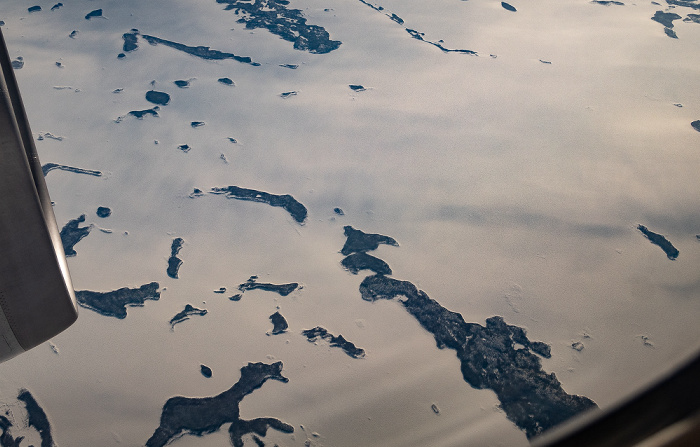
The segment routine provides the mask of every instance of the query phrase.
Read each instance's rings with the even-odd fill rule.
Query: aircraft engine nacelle
[[[44,342],[70,326],[77,319],[77,305],[59,232],[31,133],[4,40],[0,31],[0,362],[9,359]]]

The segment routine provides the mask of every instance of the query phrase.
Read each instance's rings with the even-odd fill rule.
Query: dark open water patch
[[[370,270],[378,274],[387,275],[391,275],[392,271],[388,264],[385,261],[363,252],[353,253],[346,257],[341,262],[342,266],[353,274],[357,274],[362,270]]]
[[[124,33],[122,37],[124,41],[123,48],[123,52],[130,52],[136,50],[138,47],[138,30],[132,29],[129,33]]]
[[[551,357],[549,346],[541,342],[530,342],[524,329],[506,324],[501,316],[487,318],[485,326],[474,323],[466,323],[461,314],[447,310],[410,282],[397,280],[381,275],[366,277],[360,286],[360,294],[365,301],[400,298],[400,303],[426,330],[434,335],[438,349],[449,348],[455,350],[461,363],[461,369],[464,380],[476,389],[490,389],[495,392],[508,419],[515,423],[530,438],[539,434],[582,412],[598,406],[587,397],[566,394],[554,373],[548,374],[543,371],[538,355],[547,358]],[[524,347],[517,348],[516,343]]]
[[[700,3],[694,0],[666,0],[666,3],[669,5],[686,7],[698,10],[700,10]]]
[[[380,274],[364,278],[359,289],[362,299],[371,302],[382,299],[390,300],[397,298],[406,311],[416,319],[422,327],[433,335],[439,349],[449,348],[455,350],[461,363],[461,370],[464,380],[473,387],[479,389],[490,389],[494,391],[506,416],[531,438],[574,416],[597,406],[593,401],[585,397],[566,393],[554,373],[548,374],[542,370],[540,357],[551,358],[550,346],[542,342],[528,340],[525,329],[507,324],[501,316],[487,318],[485,326],[465,322],[461,314],[446,309],[409,281],[402,281]],[[377,248],[379,242],[386,243],[395,242],[393,238],[381,235],[364,233],[345,226],[347,240],[342,253],[361,252]],[[351,242],[351,238],[358,242]]]
[[[12,411],[6,409],[3,415],[0,415],[0,429],[2,432],[0,435],[0,445],[3,447],[21,447],[24,436],[20,436],[14,437],[12,433],[13,422],[18,423],[20,429],[31,428],[35,429],[39,434],[41,442],[41,447],[54,447],[55,445],[52,437],[51,428],[48,418],[42,407],[38,403],[28,389],[20,389],[17,399],[24,404],[27,414],[27,420],[23,421],[17,421]]]
[[[137,29],[134,29],[122,35],[124,41],[123,48],[124,52],[134,51],[138,49],[138,37],[140,36],[150,44],[154,46],[161,45],[167,46],[199,58],[210,60],[218,60],[231,59],[239,62],[256,66],[260,66],[260,64],[252,61],[251,57],[239,56],[232,53],[216,50],[206,46],[192,46],[150,35],[142,34]]]
[[[637,228],[651,243],[658,246],[666,253],[667,257],[671,260],[676,260],[679,254],[679,252],[664,236],[657,233],[650,231],[646,226],[639,224]]]
[[[665,34],[671,38],[677,39],[678,37],[676,33],[673,29],[674,28],[673,21],[683,18],[678,14],[660,11],[657,11],[651,19],[663,25]]]
[[[101,218],[105,218],[110,216],[112,212],[110,208],[101,206],[99,207],[98,207],[96,212],[97,216]]]
[[[89,234],[92,228],[92,225],[80,227],[81,223],[85,222],[86,216],[83,214],[77,218],[69,221],[60,231],[60,236],[65,254],[68,257],[76,256],[77,254],[74,247],[77,243]]]
[[[64,165],[53,163],[47,163],[42,166],[42,170],[44,177],[50,172],[54,170],[59,170],[81,174],[91,175],[98,177],[102,176],[102,172],[97,170],[92,170],[80,168]]]
[[[161,294],[158,290],[159,286],[158,282],[152,282],[137,288],[129,288],[125,287],[117,290],[108,292],[80,291],[76,291],[76,298],[79,304],[83,307],[94,311],[102,315],[122,319],[126,318],[127,314],[126,308],[135,306],[142,307],[146,300],[159,300]]]
[[[417,40],[427,43],[436,47],[446,53],[458,53],[472,55],[478,55],[475,51],[463,49],[452,49],[448,48],[443,45],[443,40],[433,41],[425,39],[425,34],[414,29],[409,28],[405,28],[405,31],[412,37]],[[405,22],[401,17],[393,13],[387,12],[383,6],[376,5],[366,0],[357,0],[374,10],[383,14],[397,24],[403,26]]]
[[[443,46],[442,41],[437,42],[428,40],[424,38],[424,33],[413,30],[415,29],[406,28],[406,32],[414,38],[418,40],[429,44],[434,46],[438,48],[442,51],[446,53],[458,53],[477,56],[477,52],[471,50],[461,49],[451,49]]]
[[[403,19],[397,15],[393,13],[389,14],[386,14],[391,20],[399,24],[399,25],[403,25],[405,23]]]
[[[699,132],[700,132],[700,120],[698,120],[691,122],[691,124],[692,128]]]
[[[193,192],[188,195],[189,198],[194,198],[201,197],[205,194],[204,193],[201,189],[197,188],[193,188]],[[225,292],[225,288],[223,288],[224,290]]]
[[[253,275],[246,282],[239,285],[238,290],[242,292],[250,290],[255,290],[257,289],[277,293],[281,296],[287,296],[299,287],[298,283],[275,284],[269,283],[261,283],[257,282],[258,276]]]
[[[86,20],[90,20],[93,18],[103,18],[103,10],[101,9],[97,9],[88,13],[85,17]]]
[[[242,0],[216,0],[220,4],[226,4],[225,10],[229,11],[233,10],[235,14],[239,16],[238,23],[244,23],[247,29],[263,28],[285,40],[293,43],[295,49],[317,54],[322,54],[330,52],[336,49],[341,45],[341,41],[331,40],[328,32],[323,27],[315,25],[309,25],[301,10],[287,8],[285,2],[277,0],[257,0],[253,2]]]
[[[230,86],[234,86],[235,84],[233,80],[227,77],[223,77],[218,79],[218,82],[222,84]]]
[[[674,28],[673,21],[678,20],[682,18],[681,16],[675,13],[669,13],[661,11],[656,11],[654,15],[651,19],[659,23],[668,28]]]
[[[164,92],[157,91],[153,90],[149,90],[145,96],[146,100],[150,102],[155,104],[164,106],[169,104],[170,100],[170,95]]]
[[[251,363],[241,369],[241,376],[238,382],[225,391],[213,397],[194,398],[178,396],[168,399],[163,407],[160,419],[160,424],[151,437],[146,443],[146,447],[162,447],[185,434],[200,436],[216,432],[225,424],[230,423],[229,430],[230,441],[234,447],[244,447],[243,436],[254,433],[261,437],[265,436],[269,427],[284,433],[294,433],[294,427],[275,418],[267,417],[244,420],[240,418],[240,404],[244,397],[252,393],[270,379],[285,383],[289,380],[281,374],[282,361],[271,364]]]
[[[184,243],[184,239],[180,238],[175,238],[171,245],[171,254],[168,260],[168,266],[166,272],[168,276],[177,280],[178,276],[179,270],[182,264],[182,260],[177,257]]]
[[[352,253],[356,253],[369,251],[377,249],[380,244],[382,244],[399,247],[399,244],[395,239],[391,237],[379,234],[365,233],[363,231],[355,229],[351,226],[344,226],[344,234],[347,239],[341,251],[342,254],[346,256]]]
[[[49,132],[43,132],[38,135],[37,139],[38,141],[42,141],[46,139],[50,139],[58,141],[63,141],[65,137],[55,135]],[[64,88],[60,88],[54,87],[54,89],[62,89]],[[69,88],[71,87],[66,87]]]
[[[206,46],[190,46],[180,43],[160,38],[155,36],[145,35],[141,35],[150,45],[157,45],[159,44],[167,46],[199,58],[209,60],[219,60],[230,59],[242,63],[249,64],[255,66],[259,66],[260,64],[252,61],[251,57],[243,56],[239,56],[232,53],[216,50]]]
[[[51,447],[55,446],[51,430],[51,425],[45,412],[28,389],[21,389],[17,399],[23,402],[27,411],[28,417],[27,423],[29,427],[33,427],[38,431],[41,441],[41,447]],[[21,440],[21,438],[17,438],[15,441],[18,447]]]
[[[142,120],[146,116],[150,116],[157,117],[159,116],[158,111],[160,107],[156,106],[149,109],[140,110],[136,110],[130,111],[127,115],[136,117],[137,119]],[[118,117],[115,121],[120,123],[122,121],[122,117]]]
[[[282,195],[278,195],[252,189],[243,188],[236,186],[228,186],[226,187],[216,187],[211,189],[210,193],[215,194],[225,194],[227,198],[241,200],[258,202],[267,204],[274,207],[279,207],[283,208],[300,224],[304,222],[307,216],[307,209],[289,194]]]
[[[179,312],[174,316],[173,316],[169,322],[171,329],[174,329],[174,326],[189,319],[190,316],[195,315],[204,316],[209,312],[205,309],[200,309],[195,307],[190,304],[186,304],[183,310]]]
[[[269,316],[269,318],[273,324],[273,329],[271,333],[274,335],[277,335],[286,332],[289,326],[287,320],[279,312],[275,312],[275,313]]]
[[[349,356],[358,359],[365,357],[365,353],[364,349],[356,347],[354,343],[348,341],[341,335],[336,336],[330,333],[325,328],[318,326],[312,329],[302,331],[302,335],[306,337],[309,342],[315,342],[320,338],[328,341],[331,347],[339,347]]]
[[[505,9],[512,12],[516,12],[517,11],[515,7],[510,4],[505,2],[501,2],[501,6]]]

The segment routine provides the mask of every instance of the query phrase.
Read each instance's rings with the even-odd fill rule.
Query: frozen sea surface
[[[83,307],[75,325],[46,344],[0,366],[0,403],[12,416],[10,432],[38,445],[40,438],[18,396],[28,389],[48,418],[57,446],[144,445],[159,425],[164,404],[173,396],[216,397],[237,384],[247,363],[282,364],[286,382],[272,380],[239,400],[240,420],[270,417],[294,426],[294,434],[271,429],[257,440],[282,446],[439,446],[528,445],[527,433],[515,423],[492,388],[464,381],[457,349],[437,337],[446,324],[430,328],[407,311],[406,299],[364,301],[360,289],[372,266],[414,285],[449,315],[476,330],[499,321],[550,347],[529,350],[534,370],[555,374],[562,391],[607,407],[669,369],[698,348],[700,304],[700,186],[697,181],[700,108],[696,91],[700,68],[700,26],[693,8],[651,3],[536,0],[521,2],[438,0],[434,2],[303,0],[267,1],[256,9],[241,1],[140,1],[74,0],[63,4],[4,0],[0,18],[42,163],[54,170],[46,177],[59,227],[85,214],[81,227],[99,229],[76,241],[69,265],[76,289],[104,293],[158,283],[159,300],[126,303],[126,318],[112,318]],[[391,238],[397,243],[362,249],[349,270],[342,265],[346,226]],[[365,356],[351,357],[322,336],[311,344],[301,332],[319,326],[361,348]],[[175,439],[177,447],[229,445],[229,424],[214,433]],[[264,287],[246,288],[242,298],[230,300],[253,275],[257,285],[298,285],[286,296]],[[170,320],[188,305],[205,312],[170,330]],[[270,337],[270,316],[280,312],[288,330]],[[514,339],[498,339],[514,352],[528,347]],[[168,275],[169,258],[178,258],[176,275]],[[109,217],[97,217],[98,206],[111,209]],[[235,184],[235,194],[211,194]],[[242,438],[249,447],[257,443],[249,433]],[[187,241],[175,254],[172,243]]]

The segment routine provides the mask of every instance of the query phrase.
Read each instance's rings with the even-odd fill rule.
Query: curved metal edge
[[[32,135],[27,116],[21,97],[14,71],[4,37],[0,28],[0,63],[5,74],[5,79],[25,151],[43,213],[46,226],[52,241],[58,262],[60,266],[66,285],[77,313],[78,306],[68,268],[64,250],[55,216],[53,212],[52,204]]]
[[[11,236],[4,237],[17,257],[14,266],[11,259],[4,264],[9,270],[5,273],[35,270],[34,279],[9,276],[5,279],[14,285],[15,291],[6,296],[0,289],[0,301],[2,308],[0,319],[0,330],[10,329],[0,334],[0,361],[6,360],[47,340],[63,331],[77,319],[78,308],[59,232],[41,167],[4,38],[0,29],[0,82],[4,122],[3,147],[8,163],[4,169],[12,169],[10,178],[23,179],[16,192],[20,196],[5,203],[24,217],[26,223],[30,223],[36,240],[26,242],[26,253],[21,251],[22,239],[12,241]],[[19,205],[18,200],[27,201],[25,206]]]
[[[1,307],[0,308],[0,362],[8,360],[24,352],[24,350],[15,336],[7,319],[6,316]]]

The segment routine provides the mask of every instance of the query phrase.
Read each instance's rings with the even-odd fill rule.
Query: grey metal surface
[[[21,348],[27,350],[49,339],[71,325],[77,317],[77,306],[58,230],[32,137],[4,40],[0,31],[0,190],[3,194],[0,198],[0,307],[12,334],[5,334],[4,325],[0,324],[5,339],[14,337]],[[0,347],[0,362],[17,354],[11,347],[12,342],[8,342],[9,351]]]
[[[532,447],[616,447],[637,446],[643,442],[649,441],[649,446],[664,445],[661,441],[655,445],[654,436],[675,425],[682,432],[677,434],[678,444],[666,444],[675,446],[688,445],[700,445],[696,442],[700,436],[698,413],[700,409],[700,354],[696,356],[645,389],[615,406],[603,411],[592,411],[551,430],[532,442]],[[686,436],[693,439],[685,443]]]

